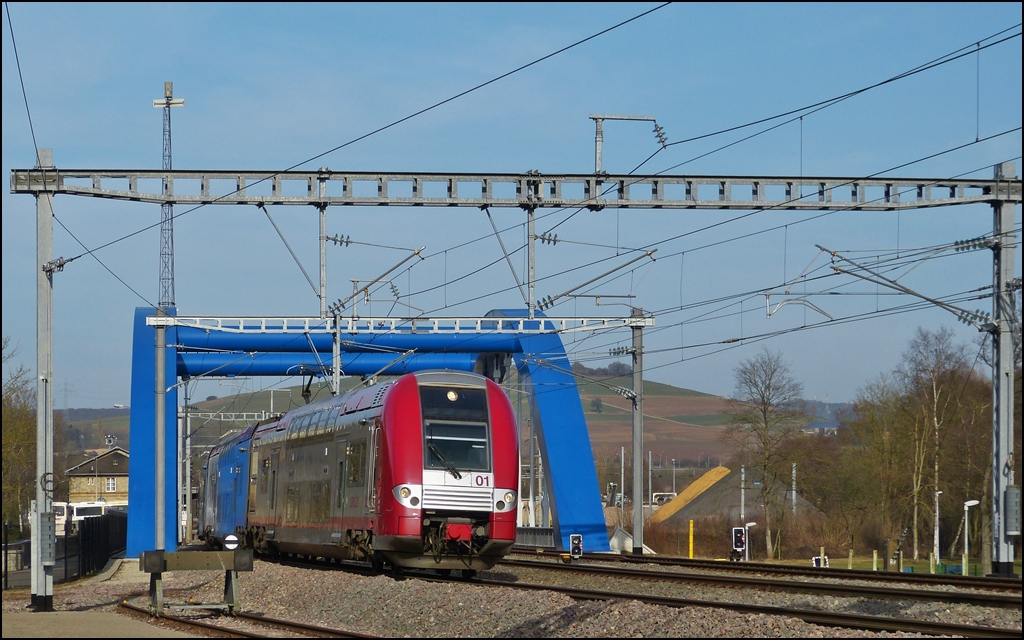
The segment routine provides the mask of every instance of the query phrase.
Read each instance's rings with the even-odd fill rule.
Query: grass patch
[[[672,420],[700,426],[714,427],[721,426],[726,426],[732,422],[733,416],[729,414],[704,414],[692,415],[674,415],[668,417]]]
[[[601,380],[602,385],[581,381],[578,385],[580,395],[618,395],[607,387],[622,387],[632,389],[632,376],[620,376]],[[688,389],[680,388],[665,384],[644,380],[643,387],[645,396],[709,397],[716,397],[714,395]]]

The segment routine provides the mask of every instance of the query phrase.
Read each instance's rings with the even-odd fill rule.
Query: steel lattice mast
[[[173,217],[173,204],[164,201],[161,205],[160,265],[159,286],[159,306],[164,308],[175,306],[174,265]],[[165,96],[163,100],[154,100],[154,108],[163,108],[163,147],[162,170],[172,171],[171,122],[171,107],[184,106],[184,99],[172,99],[172,82],[164,82]],[[165,196],[171,195],[172,183],[165,178],[162,182],[162,190]]]

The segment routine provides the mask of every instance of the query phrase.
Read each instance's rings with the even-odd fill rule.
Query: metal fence
[[[125,550],[127,533],[127,515],[122,512],[110,512],[103,516],[87,518],[81,521],[73,529],[69,524],[63,536],[57,536],[53,576],[55,584],[78,579],[102,570],[109,559]],[[3,590],[29,587],[31,579],[31,540],[8,541],[8,525],[4,524],[3,563]]]
[[[77,535],[79,543],[79,576],[83,577],[103,569],[109,559],[117,553],[123,553],[126,547],[127,529],[127,514],[123,512],[109,512],[101,517],[87,518],[79,522]]]

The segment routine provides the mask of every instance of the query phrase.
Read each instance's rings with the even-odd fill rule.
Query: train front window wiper
[[[455,467],[455,466],[445,459],[434,445],[434,444],[428,441],[427,445],[432,454],[444,465],[445,470],[453,476],[456,480],[460,480],[462,476]]]

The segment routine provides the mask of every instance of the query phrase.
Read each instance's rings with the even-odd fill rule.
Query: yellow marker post
[[[694,523],[693,519],[689,519],[689,559],[693,560],[694,556],[694,548],[693,544],[694,528]]]

